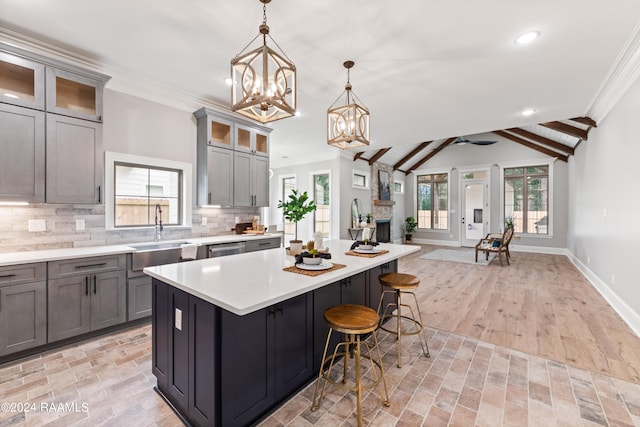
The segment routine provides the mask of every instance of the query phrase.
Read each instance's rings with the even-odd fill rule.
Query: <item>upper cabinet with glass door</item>
[[[45,65],[25,58],[0,51],[0,102],[41,110],[44,110],[45,104],[44,90],[45,84]]]
[[[103,94],[104,82],[88,77],[64,70],[47,67],[46,74],[47,83],[46,106],[48,112],[99,122],[102,122],[103,110]]]
[[[236,151],[241,151],[265,157],[269,156],[269,136],[270,129],[262,129],[256,125],[249,126],[238,124],[236,126],[236,137],[235,141],[236,143],[235,147]]]

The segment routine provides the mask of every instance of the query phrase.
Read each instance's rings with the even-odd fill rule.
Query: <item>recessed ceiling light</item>
[[[225,84],[229,86],[231,86],[233,82],[231,78],[230,77],[226,77],[228,78],[225,78]]]
[[[535,112],[535,110],[533,109],[526,109],[521,112],[521,114],[524,116],[530,116],[534,114]]]
[[[538,31],[531,31],[523,34],[522,34],[515,39],[515,43],[518,44],[526,44],[531,42],[536,39],[540,36],[540,32]]]

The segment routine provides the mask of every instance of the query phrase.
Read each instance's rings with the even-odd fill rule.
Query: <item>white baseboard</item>
[[[515,252],[523,252],[536,253],[547,254],[564,255],[568,255],[568,250],[565,248],[548,247],[536,246],[530,246],[516,245],[510,244],[509,247],[510,251]]]
[[[636,312],[622,299],[604,282],[596,275],[571,252],[567,250],[567,256],[569,259],[584,276],[612,307],[629,326],[634,331],[636,335],[640,337],[640,314]]]
[[[640,337],[640,313],[636,312],[622,299],[604,282],[576,257],[571,251],[565,248],[528,246],[509,245],[512,252],[522,252],[565,255],[620,316],[627,325]],[[456,241],[449,241],[422,239],[415,239],[411,242],[418,244],[423,244],[452,247],[460,247],[460,243]]]
[[[434,240],[426,239],[420,239],[413,237],[411,243],[422,244],[423,244],[452,247],[460,247],[460,243],[457,241]]]

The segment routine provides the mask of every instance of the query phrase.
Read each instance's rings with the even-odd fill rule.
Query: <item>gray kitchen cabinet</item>
[[[235,127],[236,136],[235,139],[235,150],[249,153],[265,157],[269,157],[269,133],[253,126],[238,124]]]
[[[90,275],[85,275],[61,279],[49,280],[48,285],[48,341],[52,342],[89,332],[91,328],[89,287],[91,279]]]
[[[45,105],[45,65],[22,56],[16,55],[6,52],[0,51],[0,102],[41,110],[43,110]]]
[[[102,124],[54,114],[47,114],[46,123],[47,128],[46,171],[46,203],[64,203],[93,204],[102,203],[102,181],[104,165],[102,135]]]
[[[126,322],[126,290],[125,255],[118,255],[49,262],[48,267],[49,278],[48,287],[48,341],[51,342]]]
[[[281,243],[280,237],[275,237],[271,238],[268,238],[252,240],[245,242],[245,252],[252,252],[256,251],[269,249],[276,248],[280,247]]]
[[[5,355],[45,344],[47,337],[46,318],[47,308],[46,267],[45,263],[37,263],[12,266],[0,267],[0,357]]]
[[[0,162],[0,201],[23,201],[39,203],[101,203],[103,167],[102,127],[98,122],[102,122],[104,85],[111,77],[43,56],[0,42],[0,148],[5,154]],[[16,171],[20,171],[20,179],[16,180]],[[25,109],[10,109],[11,105]]]
[[[225,113],[202,108],[193,113],[197,120],[197,202],[199,206],[208,205],[259,207],[268,205],[269,175],[269,135],[271,129]]]
[[[39,203],[44,202],[45,194],[45,143],[44,112],[22,107],[14,106],[0,103],[0,152],[4,154],[0,158],[0,200]]]
[[[150,316],[152,313],[152,277],[144,275],[146,276],[133,277],[128,279],[128,321]]]
[[[48,112],[69,116],[91,121],[102,122],[103,108],[103,97],[104,79],[96,79],[58,68],[46,67],[46,108]]]
[[[234,155],[234,206],[240,206],[261,207],[268,206],[269,180],[269,159],[249,153],[241,152],[236,151]]]
[[[208,172],[207,174],[208,186],[207,205],[233,206],[234,202],[233,185],[234,152],[232,150],[210,146],[208,149]]]

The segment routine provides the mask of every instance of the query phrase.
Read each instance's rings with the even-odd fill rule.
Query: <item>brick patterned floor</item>
[[[542,426],[546,427],[605,426],[640,426],[640,385],[582,370],[559,363],[450,333],[428,329],[431,358],[422,357],[418,341],[414,338],[402,338],[409,345],[402,368],[396,368],[395,336],[381,331],[379,337],[390,395],[391,407],[381,406],[379,389],[370,391],[363,399],[363,419],[370,426]],[[330,388],[317,411],[310,410],[315,384],[311,384],[260,423],[262,427],[285,426],[356,426],[355,394],[336,387]]]
[[[404,338],[408,350],[401,369],[396,367],[395,338],[386,332],[379,333],[391,403],[391,407],[382,407],[377,390],[372,390],[364,398],[364,419],[370,426],[560,426],[640,426],[640,385],[582,370],[559,363],[446,332],[428,329],[431,358],[423,357],[416,337]],[[0,426],[132,426],[180,426],[180,421],[153,389],[155,381],[151,371],[151,326],[145,325],[23,360],[0,366],[0,402],[35,405],[35,410],[23,411],[0,410]],[[262,422],[261,426],[350,426],[356,424],[354,394],[334,387],[329,388],[318,412],[310,411],[314,383],[311,383]]]

